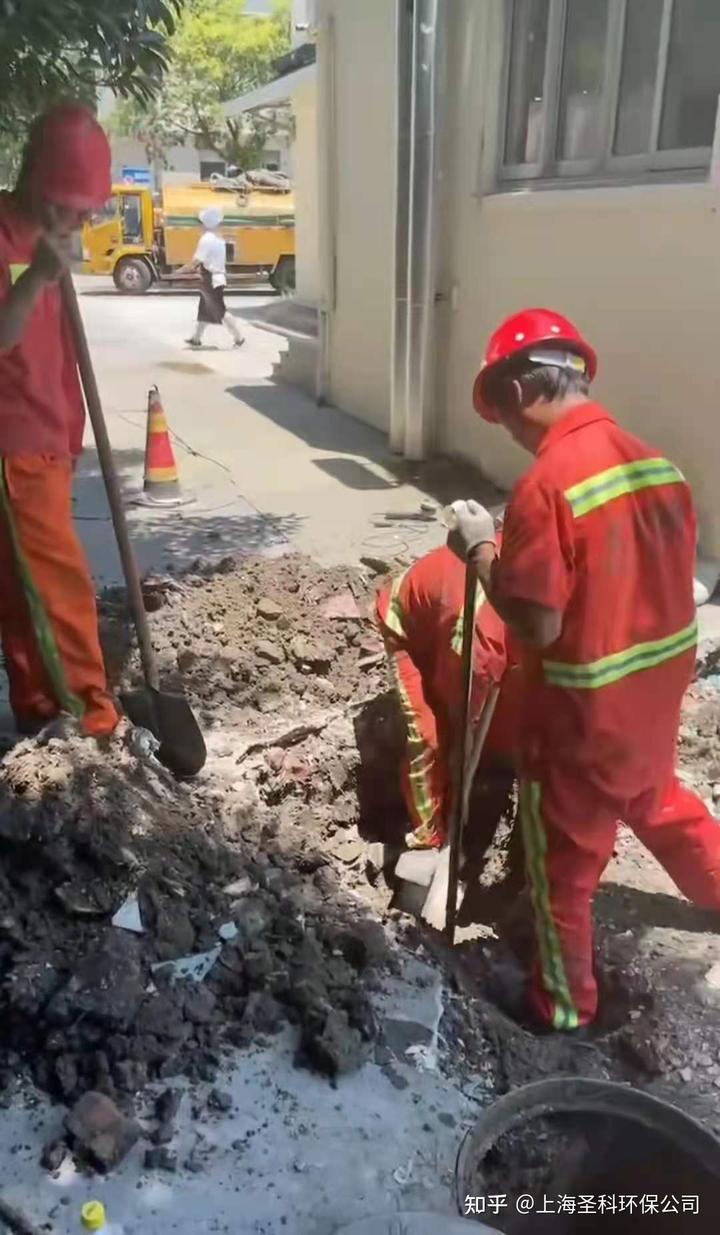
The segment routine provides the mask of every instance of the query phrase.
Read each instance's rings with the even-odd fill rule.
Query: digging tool
[[[462,789],[462,808],[454,832],[452,816],[450,822],[450,835],[457,834],[457,853],[453,863],[450,841],[440,852],[438,862],[421,913],[424,921],[438,930],[444,929],[452,947],[454,941],[455,919],[458,907],[458,887],[459,867],[472,787],[495,709],[500,689],[499,684],[493,683],[489,689],[473,736],[472,745],[467,756]],[[450,904],[455,905],[455,914],[450,914]],[[465,747],[467,752],[468,740],[466,736]],[[454,792],[461,792],[455,785]]]
[[[158,671],[142,594],[139,574],[129,535],[122,498],[88,344],[71,276],[68,272],[63,278],[61,286],[63,302],[75,344],[79,372],[94,435],[127,589],[128,603],[137,635],[145,683],[145,688],[121,694],[121,702],[132,723],[150,730],[160,743],[158,758],[179,777],[192,777],[204,766],[207,755],[204,738],[187,700],[182,694],[160,690]]]
[[[474,570],[467,564],[465,572],[461,666],[463,691],[458,726],[458,739],[453,761],[453,789],[447,841],[440,854],[422,911],[422,918],[436,929],[444,929],[449,945],[453,945],[457,917],[459,872],[463,835],[468,812],[471,787],[497,702],[498,686],[494,683],[486,697],[472,746],[470,742],[471,730],[470,712],[473,677],[476,596],[478,583]],[[448,510],[446,522],[451,522],[452,515]]]

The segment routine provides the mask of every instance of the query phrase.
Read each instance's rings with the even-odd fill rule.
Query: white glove
[[[464,561],[482,544],[496,545],[495,522],[490,512],[474,500],[457,500],[451,504],[451,527],[447,542],[449,548]]]

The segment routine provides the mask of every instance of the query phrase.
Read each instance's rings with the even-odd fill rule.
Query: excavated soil
[[[19,743],[0,763],[0,1100],[8,1104],[23,1074],[68,1103],[92,1087],[126,1104],[149,1083],[178,1074],[211,1081],[226,1052],[266,1038],[288,1023],[294,1027],[297,1062],[334,1077],[368,1059],[377,1036],[371,996],[384,966],[401,967],[408,947],[434,959],[447,979],[441,1066],[483,1102],[526,1081],[557,1073],[625,1080],[667,1094],[720,1131],[720,924],[690,907],[630,834],[623,833],[596,905],[603,1016],[593,1037],[539,1037],[524,1025],[519,1011],[525,978],[512,953],[528,929],[520,911],[508,925],[507,908],[517,883],[506,883],[513,798],[507,779],[477,786],[470,861],[481,871],[484,840],[500,814],[507,824],[482,876],[503,894],[467,900],[464,918],[482,922],[481,939],[448,951],[391,907],[391,894],[368,860],[368,841],[397,839],[406,829],[396,776],[403,735],[371,614],[380,562],[367,569],[323,568],[301,557],[223,563],[214,574],[199,562],[188,575],[146,581],[145,594],[164,684],[185,691],[208,738],[208,768],[191,784],[178,783],[127,735],[102,749],[73,735]],[[688,700],[681,744],[682,771],[709,801],[720,796],[720,742],[717,687],[700,682]],[[120,591],[101,601],[102,629],[110,673],[116,686],[137,683],[140,674]],[[173,980],[167,962],[216,950],[204,981]],[[110,924],[128,895],[137,895],[144,931],[136,935]]]

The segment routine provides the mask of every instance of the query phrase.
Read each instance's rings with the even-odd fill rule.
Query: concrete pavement
[[[433,465],[421,479],[420,469],[406,467],[390,454],[381,434],[332,408],[320,408],[298,389],[271,381],[284,339],[248,324],[245,348],[233,350],[229,335],[221,327],[208,329],[204,348],[192,351],[184,342],[194,322],[196,296],[182,292],[161,292],[137,298],[119,296],[106,281],[79,278],[78,289],[118,467],[128,494],[142,486],[147,389],[158,384],[172,431],[183,485],[197,495],[196,504],[173,512],[129,508],[133,536],[142,568],[160,569],[171,559],[180,567],[199,556],[211,558],[234,552],[276,551],[291,546],[328,562],[347,562],[366,552],[384,557],[421,552],[441,541],[442,528],[409,522],[378,528],[373,522],[386,512],[416,512],[433,489],[443,499],[449,480],[446,469]],[[116,582],[120,574],[90,430],[77,484],[77,518],[100,583]],[[272,299],[265,294],[232,293],[228,303],[238,318],[251,318]]]

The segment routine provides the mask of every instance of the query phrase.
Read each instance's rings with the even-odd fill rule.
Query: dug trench
[[[484,1103],[526,1081],[557,1073],[624,1080],[668,1096],[720,1131],[720,926],[686,904],[632,837],[623,833],[598,902],[600,971],[606,1001],[602,1028],[591,1038],[538,1036],[506,1013],[495,999],[498,973],[515,970],[493,927],[505,911],[503,853],[493,855],[489,895],[480,897],[479,937],[448,951],[397,909],[370,859],[371,843],[397,840],[405,829],[396,773],[403,737],[371,611],[382,562],[329,570],[299,556],[223,563],[145,582],[145,595],[164,683],[185,691],[208,738],[209,763],[195,782],[179,783],[127,732],[101,748],[70,733],[20,742],[7,752],[0,767],[0,1101],[9,1106],[17,1089],[29,1081],[77,1111],[66,1133],[79,1155],[108,1170],[139,1132],[131,1117],[139,1093],[165,1088],[175,1076],[211,1083],[232,1053],[293,1026],[297,1064],[332,1080],[372,1059],[388,1063],[391,1053],[374,998],[388,967],[400,975],[418,952],[441,970],[446,1005],[440,1031],[440,1067]],[[700,682],[688,700],[681,750],[685,773],[710,800],[720,775],[717,694]],[[109,672],[116,685],[140,680],[121,592],[102,597],[101,620]],[[89,1092],[107,1098],[126,1122],[119,1140],[83,1134],[83,1102]],[[510,817],[506,787],[480,784],[474,804],[472,836],[492,835],[498,812]],[[161,1151],[172,1135],[173,1099],[161,1093],[151,1147]],[[66,1149],[50,1145],[45,1165],[55,1167]],[[133,929],[111,924],[123,905]],[[225,1096],[213,1090],[215,1107],[222,1112]]]

